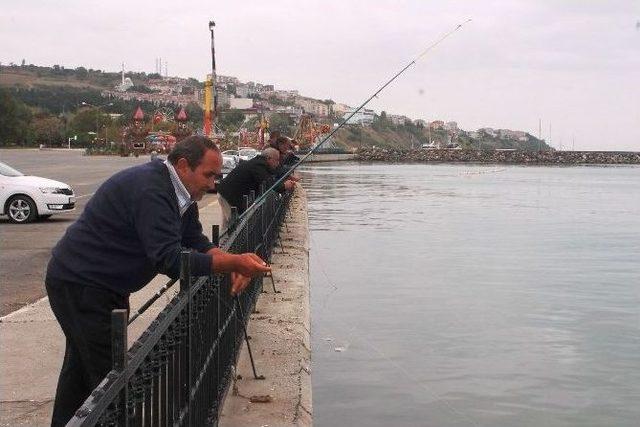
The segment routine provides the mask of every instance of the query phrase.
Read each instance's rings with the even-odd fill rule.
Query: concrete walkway
[[[227,426],[274,426],[311,425],[310,329],[308,267],[308,235],[306,198],[302,189],[298,187],[287,221],[289,230],[282,235],[286,254],[279,254],[279,247],[273,260],[275,284],[282,293],[273,294],[270,281],[265,279],[265,290],[258,302],[259,313],[252,314],[249,329],[252,347],[259,372],[267,377],[264,381],[253,381],[246,348],[242,350],[239,360],[238,372],[242,377],[229,392],[225,403],[221,424]],[[49,425],[57,380],[64,353],[64,337],[50,309],[47,297],[0,319],[0,427]],[[130,344],[137,339],[177,291],[177,285],[129,327]],[[200,204],[200,218],[206,234],[212,225],[220,222],[220,210],[215,196],[208,196]],[[130,297],[133,312],[169,280],[163,276],[159,276],[142,290]],[[251,403],[249,399],[258,395],[270,395],[271,403]]]
[[[285,253],[277,245],[272,261],[273,272],[276,288],[280,293],[274,293],[269,279],[264,279],[263,292],[257,303],[257,312],[251,315],[248,332],[252,338],[250,342],[258,373],[265,376],[265,380],[255,380],[251,368],[250,361],[245,344],[240,355],[237,371],[239,378],[227,394],[220,423],[220,427],[269,426],[312,426],[311,352],[310,335],[309,261],[307,201],[304,191],[298,187],[288,213],[285,227],[281,235]],[[268,400],[263,403],[255,400]]]

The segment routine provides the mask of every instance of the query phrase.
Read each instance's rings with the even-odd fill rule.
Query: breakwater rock
[[[569,165],[576,164],[640,164],[640,152],[587,151],[496,151],[439,149],[429,150],[417,150],[378,148],[363,148],[356,152],[355,160],[366,161],[407,162],[488,163]]]

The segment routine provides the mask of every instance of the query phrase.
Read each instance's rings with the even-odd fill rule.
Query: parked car
[[[259,154],[259,151],[253,148],[249,147],[240,147],[239,151],[238,149],[238,154],[241,160],[249,160],[255,157]]]
[[[0,162],[0,206],[2,215],[7,215],[10,221],[16,223],[26,223],[31,222],[39,218],[44,219],[54,214],[74,210],[76,201],[74,193],[70,186],[61,182],[35,176],[26,176],[20,172],[4,163]]]
[[[223,178],[234,169],[237,165],[239,161],[233,156],[223,154],[222,157],[223,161],[222,168],[222,172]]]
[[[240,158],[238,152],[238,150],[225,150],[227,151],[223,151],[222,154],[224,156],[228,156],[233,157],[237,165],[238,162],[239,164]]]

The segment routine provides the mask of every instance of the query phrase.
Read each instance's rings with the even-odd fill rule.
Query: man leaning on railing
[[[53,250],[45,281],[51,307],[66,337],[66,350],[57,388],[51,426],[64,426],[111,368],[111,310],[116,309],[129,309],[128,296],[146,286],[158,272],[177,279],[180,272],[180,254],[183,247],[192,249],[190,260],[192,274],[201,276],[216,273],[232,273],[232,293],[239,293],[250,283],[250,278],[271,270],[255,253],[231,254],[216,248],[203,233],[196,204],[214,184],[214,180],[221,172],[222,158],[218,148],[211,140],[200,136],[192,136],[178,143],[164,162],[156,160],[118,172],[101,185],[76,222],[70,226]]]

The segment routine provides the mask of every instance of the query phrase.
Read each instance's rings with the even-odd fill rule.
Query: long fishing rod
[[[400,70],[391,78],[387,81],[375,92],[355,110],[341,123],[320,142],[294,164],[289,169],[284,175],[277,180],[248,207],[237,219],[242,220],[247,214],[262,202],[271,191],[272,191],[291,175],[297,167],[301,164],[315,152],[353,117],[388,86],[406,71],[415,64],[430,51],[451,35],[459,30],[472,19],[468,19],[443,35],[429,46]]]

